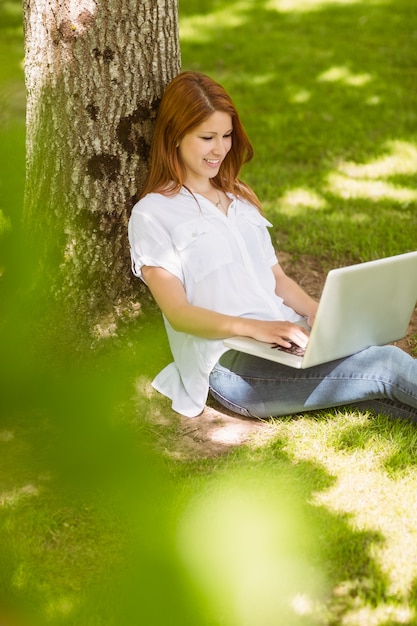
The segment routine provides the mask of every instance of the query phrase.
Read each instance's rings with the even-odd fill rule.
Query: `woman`
[[[162,312],[174,361],[152,381],[155,388],[172,399],[172,409],[190,417],[201,414],[209,391],[224,406],[242,415],[264,418],[354,403],[359,407],[410,419],[417,419],[417,362],[403,351],[391,346],[370,348],[350,357],[304,370],[298,370],[225,348],[222,340],[228,336],[243,335],[289,347],[293,344],[306,347],[309,332],[296,322],[306,321],[312,326],[318,304],[286,275],[279,264],[267,230],[271,225],[262,214],[259,201],[253,191],[238,178],[241,166],[252,158],[253,151],[231,98],[221,86],[205,75],[194,72],[183,72],[170,83],[164,94],[156,121],[149,172],[140,200],[133,209],[129,224],[129,234],[133,272],[146,283]]]

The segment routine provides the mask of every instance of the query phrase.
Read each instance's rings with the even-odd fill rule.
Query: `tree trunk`
[[[161,96],[166,85],[180,70],[177,0],[119,0],[112,2],[101,0],[24,0],[25,64],[27,95],[27,177],[24,220],[31,238],[41,245],[42,274],[63,307],[66,332],[71,333],[71,321],[77,334],[84,319],[90,330],[98,320],[97,315],[108,316],[111,311],[120,310],[138,294],[138,281],[132,282],[126,229],[127,221],[138,190],[145,176],[154,121]]]

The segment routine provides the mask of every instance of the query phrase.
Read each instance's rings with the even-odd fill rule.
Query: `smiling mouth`
[[[220,159],[205,159],[206,162],[211,165],[216,165],[221,163]]]

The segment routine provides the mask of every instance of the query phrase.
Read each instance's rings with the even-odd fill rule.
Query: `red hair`
[[[215,187],[226,192],[230,192],[251,202],[261,210],[260,203],[255,193],[244,183],[238,177],[242,165],[253,158],[253,148],[240,120],[236,107],[228,94],[222,86],[206,75],[197,72],[187,71],[181,73],[172,80],[165,90],[157,115],[150,156],[150,164],[146,180],[140,195],[142,197],[151,192],[170,194],[178,193],[183,185],[185,174],[185,170],[178,153],[177,146],[184,136],[202,123],[217,110],[231,115],[233,128],[232,145],[220,167],[218,174],[211,180]]]

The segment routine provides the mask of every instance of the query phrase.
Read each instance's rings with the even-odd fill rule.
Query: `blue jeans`
[[[230,350],[223,355],[210,374],[210,392],[213,397],[230,410],[245,416],[263,418],[286,415],[327,408],[349,405],[364,411],[369,410],[375,413],[384,413],[394,417],[417,421],[417,360],[395,346],[372,347],[348,357],[303,370],[296,369],[257,357]]]

